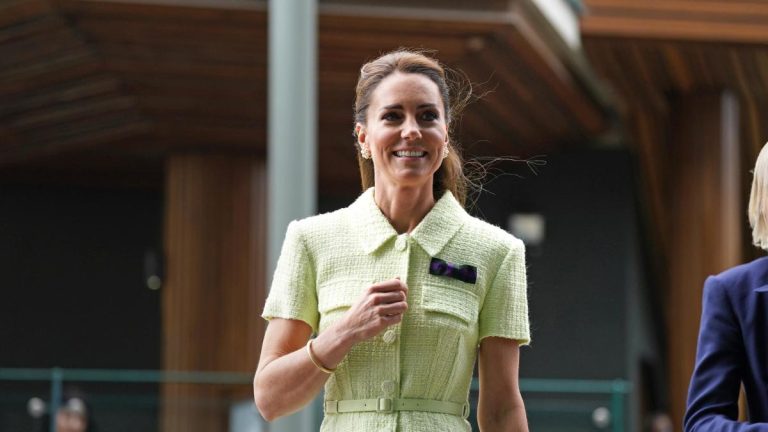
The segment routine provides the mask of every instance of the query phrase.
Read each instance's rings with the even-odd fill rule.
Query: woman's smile
[[[426,154],[426,152],[422,151],[416,151],[400,150],[402,151],[398,151],[394,152],[394,155],[399,158],[423,158]]]

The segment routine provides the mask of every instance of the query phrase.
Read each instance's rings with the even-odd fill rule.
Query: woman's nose
[[[421,138],[421,134],[418,123],[414,119],[410,119],[403,123],[403,127],[401,135],[402,138],[409,141],[416,140]]]

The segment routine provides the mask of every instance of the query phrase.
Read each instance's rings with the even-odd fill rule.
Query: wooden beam
[[[521,25],[509,28],[503,37],[512,49],[514,53],[520,60],[520,64],[523,65],[540,79],[551,93],[557,97],[558,105],[562,105],[568,113],[567,117],[576,119],[587,133],[596,134],[605,129],[606,119],[601,111],[602,107],[587,93],[574,76],[572,76],[563,62],[552,54],[544,50],[544,44],[539,40],[535,33]]]
[[[628,0],[586,0],[587,12],[582,21],[582,33],[585,37],[594,36],[605,36],[679,40],[688,40],[758,44],[768,43],[768,3],[745,0],[716,1],[710,0],[646,0],[642,1]]]
[[[6,95],[5,99],[0,99],[0,117],[48,108],[57,104],[71,103],[85,99],[115,94],[119,89],[119,82],[111,77],[101,76],[95,76],[82,80],[70,82],[59,85],[27,92],[22,95]]]
[[[665,227],[669,241],[667,320],[669,380],[671,412],[674,424],[681,424],[691,374],[694,366],[701,305],[702,286],[706,277],[742,262],[742,228],[745,222],[740,183],[741,175],[740,162],[738,102],[732,94],[715,92],[682,96],[673,111],[671,161],[667,167],[668,189],[667,201],[669,226]]]
[[[265,297],[265,235],[266,181],[264,165],[253,158],[202,154],[170,156],[166,168],[165,252],[168,276],[162,289],[163,333],[163,367],[168,370],[235,371],[254,373],[266,322],[259,316]],[[163,386],[162,430],[170,432],[223,431],[230,406],[199,404],[202,399],[226,396],[233,399],[250,398],[251,386],[201,386],[171,384]]]
[[[71,103],[50,105],[34,111],[26,113],[15,120],[13,120],[8,123],[11,127],[19,129],[28,129],[48,127],[48,126],[76,121],[84,118],[93,119],[104,113],[120,111],[128,111],[135,106],[135,101],[133,97],[117,96],[110,96],[104,97],[99,97],[95,99],[87,100],[81,100]]]
[[[94,3],[142,6],[161,6],[189,8],[221,9],[243,11],[266,11],[267,7],[267,0],[76,0],[77,3]],[[70,0],[59,0],[63,3],[75,3]]]
[[[151,125],[145,122],[132,111],[120,111],[113,113],[103,113],[96,117],[81,119],[52,127],[48,127],[41,129],[29,129],[22,131],[14,131],[18,139],[14,144],[3,142],[4,146],[0,150],[0,164],[16,163],[28,161],[41,157],[67,152],[77,148],[106,146],[114,142],[129,138],[134,138],[139,142],[146,142]]]
[[[54,12],[53,8],[48,1],[40,0],[5,0],[0,5],[0,28],[14,25],[17,23],[36,19],[42,16],[49,15]]]

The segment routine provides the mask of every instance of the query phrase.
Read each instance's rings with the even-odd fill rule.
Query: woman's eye
[[[439,114],[433,111],[427,111],[422,114],[422,119],[428,121],[433,121],[438,119],[439,118]]]
[[[395,121],[400,119],[400,115],[398,113],[392,112],[387,112],[389,113],[385,113],[382,117],[383,120],[388,121]]]

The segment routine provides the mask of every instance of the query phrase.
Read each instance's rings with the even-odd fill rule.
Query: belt
[[[469,414],[469,403],[460,404],[452,402],[435,400],[418,399],[379,398],[377,399],[341,400],[326,400],[324,404],[326,414],[348,413],[355,412],[371,412],[392,413],[398,411],[418,411],[447,414],[459,416],[467,418]]]

